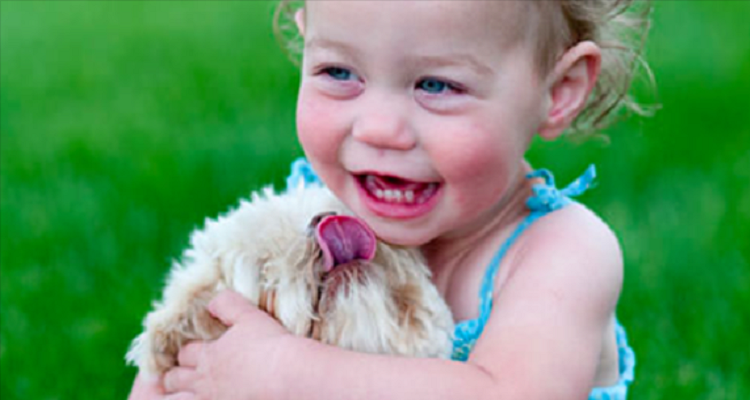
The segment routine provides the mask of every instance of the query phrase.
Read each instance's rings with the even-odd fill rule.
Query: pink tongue
[[[372,260],[376,247],[376,238],[371,229],[361,220],[353,217],[340,215],[334,215],[323,218],[316,227],[316,237],[324,255],[325,271],[328,272],[336,266],[358,260]]]

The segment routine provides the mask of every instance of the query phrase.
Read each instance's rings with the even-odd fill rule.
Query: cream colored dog
[[[191,234],[191,247],[184,252],[183,259],[172,267],[163,296],[144,320],[145,331],[134,340],[125,358],[147,376],[157,376],[176,364],[176,356],[181,346],[190,340],[208,340],[218,338],[227,328],[207,313],[206,306],[218,291],[231,288],[273,316],[292,333],[356,351],[422,357],[450,357],[453,329],[452,315],[430,280],[430,273],[418,250],[388,245],[376,240],[374,234],[362,221],[346,215],[350,212],[324,187],[300,187],[279,195],[267,188],[262,195],[254,194],[251,202],[243,201],[237,209],[214,221],[207,220],[204,228]]]

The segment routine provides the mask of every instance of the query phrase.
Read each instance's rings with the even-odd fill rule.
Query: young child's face
[[[524,39],[521,6],[513,1],[377,1],[307,1],[304,18],[299,19],[305,40],[304,59],[297,114],[298,136],[309,160],[326,184],[385,241],[407,245],[421,245],[437,237],[468,232],[482,225],[500,207],[511,186],[522,176],[522,158],[543,117],[541,78],[535,73],[534,50]]]

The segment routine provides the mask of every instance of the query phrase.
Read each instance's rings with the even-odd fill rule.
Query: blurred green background
[[[0,374],[2,399],[117,399],[126,397],[136,370],[124,366],[123,356],[153,298],[157,298],[168,266],[186,244],[190,231],[266,183],[281,185],[291,160],[302,154],[294,138],[294,107],[298,74],[274,41],[271,25],[273,3],[252,1],[140,2],[2,1],[0,15],[0,175],[1,201]],[[621,237],[626,259],[626,280],[619,311],[638,356],[637,378],[632,390],[632,399],[750,399],[750,168],[750,23],[750,1],[656,1],[652,34],[646,55],[655,73],[661,110],[651,119],[631,119],[608,130],[610,141],[535,143],[530,154],[532,162],[555,170],[561,182],[569,181],[593,161],[599,168],[600,184],[582,199],[601,214]]]

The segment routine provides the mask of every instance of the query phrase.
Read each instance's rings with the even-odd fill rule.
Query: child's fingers
[[[207,343],[198,341],[190,342],[181,348],[178,354],[178,365],[182,367],[190,367],[194,368],[198,366],[198,364],[207,344]]]
[[[154,400],[163,398],[164,394],[164,390],[160,381],[147,379],[139,374],[136,378],[128,400]]]
[[[232,290],[224,290],[217,295],[208,305],[208,310],[212,315],[220,320],[227,326],[232,326],[240,320],[243,316],[251,313],[256,310],[247,300],[238,293]]]

